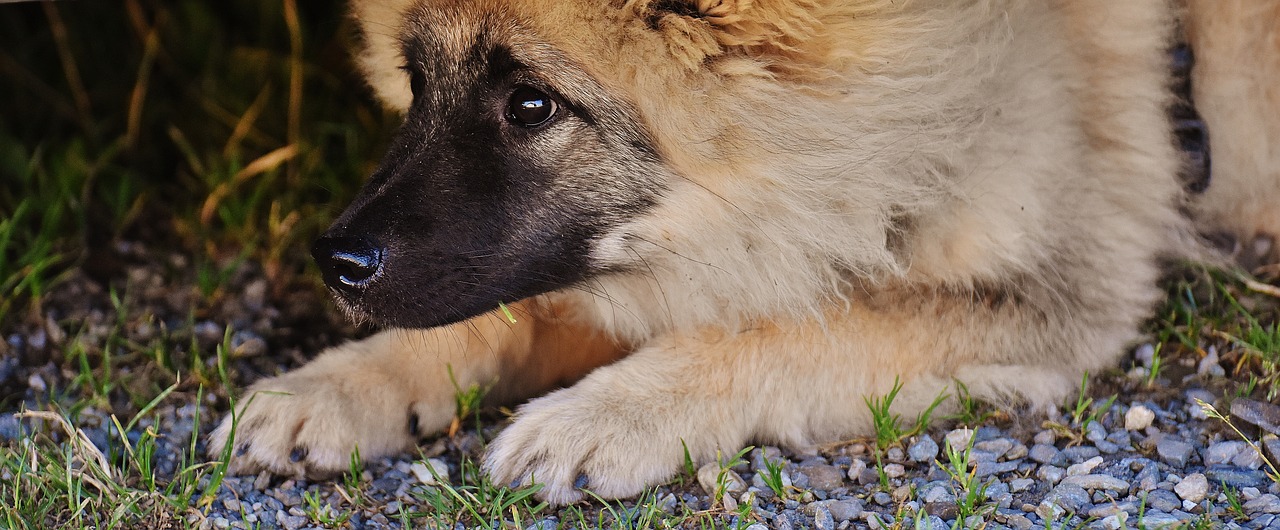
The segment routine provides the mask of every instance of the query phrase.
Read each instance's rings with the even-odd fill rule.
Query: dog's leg
[[[1111,353],[1072,351],[1099,346],[1067,331],[1058,340],[1038,341],[1044,337],[1058,337],[1059,320],[1047,322],[1029,310],[1011,316],[958,296],[937,303],[902,300],[903,310],[854,308],[821,322],[812,321],[784,327],[768,324],[734,333],[713,330],[658,339],[618,363],[596,370],[576,385],[534,400],[520,408],[513,423],[488,448],[484,466],[498,483],[543,483],[542,497],[557,504],[581,500],[584,488],[604,497],[627,497],[670,478],[683,464],[685,447],[698,463],[733,453],[751,441],[799,446],[873,434],[869,410],[863,398],[887,395],[899,376],[904,386],[894,402],[894,410],[908,418],[924,409],[959,377],[977,397],[1009,402],[1053,403],[1070,393],[1084,370],[1109,362]]]
[[[614,343],[566,319],[547,303],[527,302],[510,306],[517,321],[511,324],[501,311],[456,324],[429,330],[387,330],[361,341],[332,348],[304,367],[281,376],[257,382],[241,397],[234,417],[228,416],[211,436],[210,453],[218,457],[229,440],[234,440],[231,462],[234,473],[262,469],[289,474],[323,473],[347,469],[353,450],[358,449],[362,458],[371,459],[408,450],[418,437],[447,427],[455,411],[455,387],[450,370],[462,390],[474,384],[492,386],[489,396],[502,403],[522,399],[575,380],[591,369],[614,359],[622,352]]]
[[[1196,57],[1193,79],[1194,101],[1209,127],[1212,161],[1212,181],[1196,205],[1204,230],[1225,234],[1240,265],[1250,269],[1280,261],[1280,154],[1280,0],[1191,0],[1188,6],[1187,33]]]

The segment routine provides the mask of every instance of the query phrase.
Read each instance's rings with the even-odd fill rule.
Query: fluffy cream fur
[[[393,330],[331,350],[303,369],[257,384],[238,410],[235,467],[297,473],[343,469],[354,446],[368,459],[411,447],[410,415],[424,431],[442,429],[454,410],[450,368],[463,385],[496,383],[500,399],[527,398],[586,374],[579,383],[528,402],[488,450],[484,467],[501,483],[537,480],[546,499],[567,503],[583,496],[574,483],[584,474],[593,492],[612,497],[631,495],[674,474],[686,446],[699,461],[754,441],[799,446],[869,434],[870,420],[862,398],[885,393],[899,376],[907,385],[895,404],[903,414],[916,412],[957,379],[980,397],[1002,403],[1049,404],[1066,397],[1085,371],[1109,367],[1158,299],[1159,259],[1191,254],[1167,116],[1167,54],[1177,15],[1164,0],[953,1],[935,0],[689,0],[698,16],[654,11],[654,2],[424,1],[456,18],[459,40],[477,15],[506,15],[573,59],[618,98],[635,105],[673,175],[658,206],[595,242],[593,259],[645,272],[597,277],[585,287],[541,296],[523,303],[515,325],[493,314],[435,330]],[[1217,225],[1247,235],[1276,234],[1276,135],[1221,148],[1222,142],[1278,127],[1238,105],[1240,98],[1276,109],[1275,84],[1258,81],[1215,85],[1217,35],[1236,34],[1238,15],[1264,2],[1205,0],[1191,13],[1203,69],[1197,72],[1197,95],[1212,126],[1221,172],[1201,210]],[[367,40],[360,62],[373,87],[389,106],[404,109],[409,101],[397,34],[414,0],[356,0],[353,5]],[[1274,21],[1231,38],[1279,48]],[[215,452],[229,442],[230,418],[214,435]],[[1280,79],[1273,60],[1255,59],[1270,80]],[[1243,218],[1230,205],[1252,204]]]

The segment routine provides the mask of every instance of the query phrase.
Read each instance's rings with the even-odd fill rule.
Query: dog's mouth
[[[498,309],[501,305],[566,287],[585,278],[590,270],[581,251],[575,250],[571,239],[555,238],[519,249],[519,253],[479,250],[445,252],[441,249],[467,248],[452,237],[443,237],[453,242],[436,241],[433,237],[410,244],[386,244],[376,237],[347,235],[340,232],[322,237],[313,245],[312,251],[326,284],[342,309],[352,320],[396,327],[425,328],[454,323]]]

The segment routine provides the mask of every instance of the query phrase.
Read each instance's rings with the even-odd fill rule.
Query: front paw
[[[585,489],[605,498],[619,498],[637,495],[648,487],[666,481],[678,471],[685,457],[682,435],[705,437],[713,427],[708,425],[700,432],[682,432],[683,422],[662,413],[644,400],[586,389],[579,385],[533,400],[520,409],[513,424],[504,430],[488,447],[483,467],[497,484],[543,484],[538,497],[554,504],[568,504],[583,499]],[[689,440],[690,447],[705,445],[698,440]]]
[[[219,458],[231,443],[229,472],[238,474],[263,470],[294,476],[321,476],[348,469],[353,452],[358,450],[364,460],[403,452],[414,444],[420,421],[404,391],[385,379],[353,370],[349,373],[289,374],[257,383],[239,400],[236,414],[227,416],[212,434],[209,446],[210,456]]]

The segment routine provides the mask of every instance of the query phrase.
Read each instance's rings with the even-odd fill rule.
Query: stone
[[[1149,368],[1153,365],[1155,356],[1156,354],[1154,345],[1149,343],[1141,345],[1134,350],[1134,358],[1143,366]]]
[[[946,445],[950,447],[957,452],[961,452],[969,448],[969,445],[973,437],[974,431],[967,429],[956,429],[949,432],[945,436]]]
[[[546,518],[538,521],[526,527],[525,530],[556,530],[559,526],[556,519]],[[748,527],[749,530],[751,527]]]
[[[974,443],[974,450],[983,451],[994,454],[998,458],[1006,454],[1014,446],[1014,442],[1007,438],[999,438],[995,439]]]
[[[1106,439],[1107,433],[1104,427],[1098,422],[1094,421],[1087,424],[1084,430],[1086,439],[1094,443]]]
[[[905,467],[901,464],[894,463],[885,465],[883,467],[884,474],[889,478],[897,478],[903,476],[905,473]]]
[[[1247,514],[1257,514],[1261,513],[1274,514],[1280,513],[1280,499],[1277,495],[1268,493],[1250,501],[1245,502],[1242,507]]]
[[[817,490],[828,491],[840,487],[844,484],[845,473],[838,468],[834,466],[823,464],[800,466],[797,471],[806,475],[809,480],[809,488]]]
[[[907,452],[910,459],[915,462],[926,463],[932,463],[937,457],[939,453],[939,446],[930,436],[922,435],[916,442],[909,447]]]
[[[1090,497],[1088,493],[1085,489],[1077,485],[1067,484],[1060,484],[1052,489],[1044,498],[1040,506],[1051,504],[1068,512],[1077,513],[1090,506]],[[1039,507],[1036,512],[1039,513]]]
[[[1170,464],[1179,468],[1185,467],[1194,449],[1192,445],[1172,437],[1165,437],[1160,439],[1156,445],[1156,449],[1161,459]]]
[[[1018,493],[1029,490],[1035,483],[1034,480],[1027,478],[1020,478],[1009,481],[1009,485],[1010,491],[1014,493]]]
[[[847,476],[850,480],[857,481],[864,470],[866,470],[867,466],[866,462],[860,459],[854,459],[849,463],[849,468],[847,472]]]
[[[1063,456],[1073,463],[1080,463],[1095,457],[1099,456],[1100,452],[1096,447],[1085,445],[1081,445],[1067,448],[1062,451]]]
[[[979,478],[1013,472],[1016,471],[1021,463],[1020,461],[1011,461],[1007,462],[982,462],[977,464],[974,469],[975,477]]]
[[[1210,345],[1206,350],[1207,355],[1197,363],[1197,374],[1202,376],[1213,377],[1222,377],[1226,375],[1225,369],[1220,364],[1220,360],[1216,346]]]
[[[1088,490],[1103,490],[1116,492],[1127,493],[1130,486],[1128,482],[1118,478],[1103,474],[1086,474],[1084,475],[1068,476],[1060,481],[1060,487],[1073,485]]]
[[[1169,512],[1180,508],[1181,504],[1181,500],[1171,491],[1160,489],[1156,489],[1149,492],[1146,497],[1146,503],[1149,508],[1163,512]]]
[[[1048,445],[1053,445],[1056,441],[1056,434],[1051,430],[1046,429],[1039,432],[1033,437],[1033,441],[1035,444]]]
[[[1269,403],[1242,398],[1237,398],[1232,402],[1230,412],[1232,417],[1245,421],[1273,434],[1280,434],[1280,407]]]
[[[1085,475],[1090,473],[1096,468],[1104,462],[1103,458],[1099,456],[1096,456],[1077,464],[1072,465],[1067,468],[1066,473],[1069,476]]]
[[[440,482],[448,482],[448,465],[444,461],[437,459],[427,459],[425,462],[421,461],[413,463],[410,468],[414,476],[424,485],[433,486],[439,485]]]
[[[1205,449],[1202,454],[1202,458],[1206,466],[1225,464],[1229,464],[1236,456],[1248,446],[1245,442],[1236,440],[1217,442],[1212,444]]]
[[[1050,465],[1041,466],[1037,473],[1037,477],[1046,482],[1052,484],[1056,484],[1062,480],[1065,475],[1065,471],[1063,469]]]
[[[1262,457],[1257,451],[1251,447],[1246,450],[1239,452],[1232,460],[1231,464],[1237,467],[1248,469],[1260,469],[1264,464]]]
[[[1060,455],[1060,451],[1055,447],[1051,445],[1041,444],[1036,444],[1028,451],[1028,457],[1033,460],[1042,464],[1052,464]]]
[[[840,523],[856,519],[861,516],[864,504],[860,500],[854,499],[846,499],[844,500],[839,500],[821,501],[835,522]]]
[[[1166,513],[1147,511],[1141,519],[1142,523],[1141,528],[1153,529],[1174,528],[1178,527],[1183,521],[1176,516]]]
[[[711,462],[701,467],[697,472],[697,479],[704,491],[711,495],[715,495],[720,487],[721,473],[722,469],[719,463]],[[738,473],[730,469],[723,469],[723,477],[724,493],[737,495],[745,491],[748,486]]]
[[[1209,485],[1206,476],[1200,473],[1192,473],[1183,478],[1174,488],[1175,493],[1182,499],[1193,503],[1198,503],[1206,497]]]
[[[1210,483],[1215,484],[1224,483],[1232,488],[1261,487],[1271,482],[1264,472],[1257,470],[1242,469],[1232,466],[1210,466],[1203,471]]]
[[[1135,431],[1142,431],[1152,424],[1155,418],[1155,413],[1143,405],[1139,404],[1131,407],[1126,413],[1124,419],[1124,426],[1126,430]]]
[[[1126,527],[1127,515],[1125,512],[1121,512],[1103,518],[1099,523],[1102,527],[1108,530],[1119,530]]]
[[[833,516],[827,508],[818,505],[815,510],[815,528],[818,530],[835,530],[836,526],[834,521]]]

